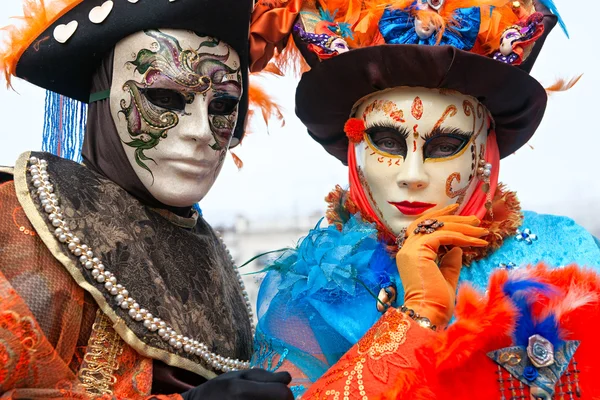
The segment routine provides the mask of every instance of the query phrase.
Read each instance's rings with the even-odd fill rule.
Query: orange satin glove
[[[487,229],[479,228],[480,220],[474,216],[460,216],[452,215],[460,206],[456,204],[431,212],[414,221],[407,229],[407,238],[396,256],[397,266],[404,290],[404,306],[429,319],[432,325],[439,327],[446,326],[449,322],[453,314],[455,304],[456,290],[462,265],[462,247],[480,247],[487,246],[488,242],[479,238],[488,234]],[[445,225],[431,233],[414,233],[418,225],[428,219],[435,219]],[[441,260],[438,267],[437,259],[440,246],[455,246]]]

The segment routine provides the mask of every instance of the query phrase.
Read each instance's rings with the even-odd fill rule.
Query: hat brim
[[[30,83],[85,103],[89,100],[92,77],[102,60],[115,46],[119,41],[132,34],[149,29],[182,29],[217,38],[230,45],[240,56],[244,88],[235,136],[241,139],[248,103],[247,89],[248,79],[248,37],[250,17],[253,4],[251,0],[244,1],[236,0],[212,0],[142,1],[135,3],[127,1],[114,1],[113,8],[108,17],[100,24],[95,24],[90,21],[89,14],[93,8],[104,4],[107,0],[84,0],[59,18],[40,35],[24,52],[17,63],[16,75]],[[72,37],[64,45],[53,39],[53,32],[56,26],[69,23],[77,20],[78,26]]]
[[[353,107],[358,100],[374,92],[396,87],[417,87],[450,89],[477,98],[491,113],[494,119],[499,150],[502,158],[514,153],[530,139],[542,120],[547,102],[547,93],[537,80],[518,68],[483,56],[459,50],[450,46],[400,45],[382,45],[353,50],[322,62],[303,75],[296,92],[296,114],[307,128],[310,135],[332,155],[347,165],[348,140],[343,129]]]

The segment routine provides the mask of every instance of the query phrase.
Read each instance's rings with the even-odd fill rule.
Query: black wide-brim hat
[[[250,17],[254,0],[139,0],[135,3],[125,0],[114,0],[112,10],[106,19],[98,24],[91,22],[89,15],[91,10],[106,3],[106,0],[83,0],[53,22],[43,33],[39,35],[23,53],[16,66],[16,76],[38,86],[85,103],[89,102],[92,77],[106,55],[124,38],[140,31],[151,29],[174,29],[187,30],[219,39],[232,47],[238,53],[240,58],[244,92],[239,107],[238,122],[234,136],[239,139],[243,137],[244,122],[248,107],[248,41]],[[63,44],[54,39],[53,34],[55,28],[77,20],[78,26],[74,34]]]
[[[535,132],[543,117],[547,102],[546,90],[529,73],[549,32],[556,25],[557,17],[547,12],[544,16],[544,34],[536,42],[529,57],[519,66],[512,66],[481,55],[464,51],[451,46],[403,45],[388,44],[355,49],[326,60],[320,61],[296,35],[294,39],[304,57],[311,66],[311,70],[303,74],[296,91],[296,114],[308,130],[309,134],[331,154],[347,165],[348,140],[344,131],[344,125],[357,101],[375,92],[400,86],[451,89],[476,98],[489,110],[495,120],[495,130],[501,158],[512,154],[527,142]]]

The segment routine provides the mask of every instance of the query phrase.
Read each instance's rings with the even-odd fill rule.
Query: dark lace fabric
[[[102,176],[78,164],[44,153],[31,154],[48,162],[48,171],[67,221],[73,233],[89,246],[141,306],[162,319],[183,335],[206,343],[212,351],[224,356],[247,360],[251,357],[252,345],[251,328],[240,286],[228,255],[219,239],[206,221],[200,217],[194,229],[186,229],[176,226],[138,201],[120,187]],[[115,299],[91,275],[68,250],[66,246],[57,241],[57,247],[72,260],[88,282],[101,292],[110,306],[137,337],[150,346],[170,352],[175,351],[155,333],[148,331],[142,323],[133,321],[116,303]],[[199,357],[181,351],[175,353],[198,363],[202,362]],[[49,230],[55,229],[48,223]]]

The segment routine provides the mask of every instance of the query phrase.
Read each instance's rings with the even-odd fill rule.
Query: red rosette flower
[[[365,122],[361,119],[355,118],[351,118],[344,124],[344,131],[346,135],[351,143],[358,143],[362,142],[364,136],[365,130]]]

